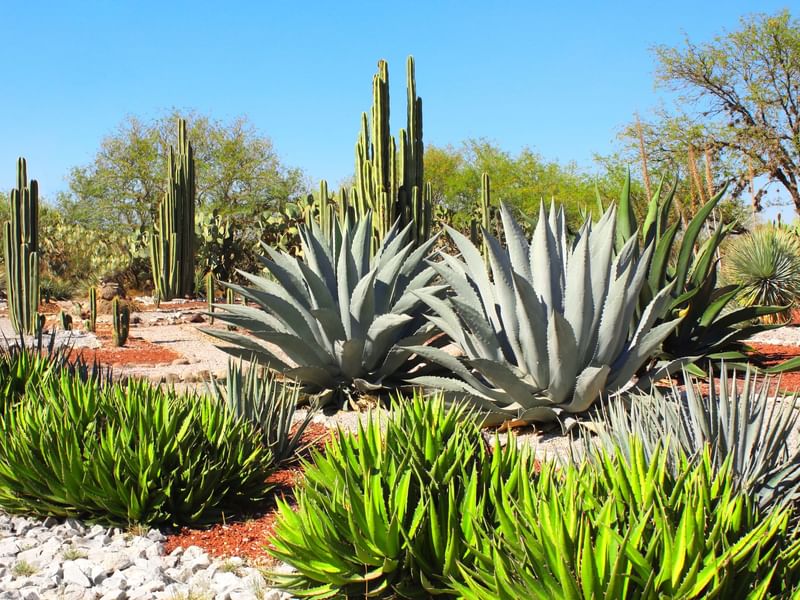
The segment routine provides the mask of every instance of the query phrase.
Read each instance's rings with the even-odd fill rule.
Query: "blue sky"
[[[351,173],[360,113],[370,107],[372,78],[378,58],[388,59],[396,130],[405,110],[405,56],[413,53],[417,62],[417,86],[424,103],[425,141],[429,144],[456,144],[469,137],[486,137],[513,152],[527,145],[545,157],[592,167],[592,155],[613,150],[619,128],[637,111],[644,115],[664,98],[654,87],[651,47],[656,44],[679,45],[685,33],[694,41],[707,40],[727,29],[735,29],[742,14],[798,8],[785,1],[599,2],[268,2],[136,1],[3,2],[3,37],[0,70],[6,83],[0,98],[0,188],[13,186],[15,158],[27,156],[30,172],[48,198],[65,188],[70,167],[90,163],[100,143],[129,113],[147,119],[172,108],[193,109],[224,120],[243,114],[272,141],[285,164],[302,167],[314,182],[323,177],[336,184]]]

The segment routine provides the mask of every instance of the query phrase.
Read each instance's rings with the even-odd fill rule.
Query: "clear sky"
[[[514,152],[527,145],[545,157],[591,167],[593,154],[612,151],[619,128],[637,111],[644,115],[663,98],[653,85],[653,59],[649,49],[656,44],[679,45],[685,33],[696,42],[737,27],[741,15],[799,8],[795,2],[723,0],[608,2],[474,2],[470,1],[386,2],[293,2],[113,1],[25,2],[2,0],[2,46],[0,71],[6,83],[0,97],[0,188],[9,189],[14,183],[16,156],[27,156],[31,176],[38,178],[45,197],[65,188],[70,167],[90,163],[101,142],[129,113],[147,119],[172,108],[193,109],[222,120],[243,114],[272,141],[285,164],[302,167],[314,182],[324,177],[334,184],[351,174],[360,115],[371,103],[371,80],[378,58],[388,59],[396,131],[405,112],[405,56],[416,56],[418,93],[424,99],[425,143],[442,145],[483,136]]]

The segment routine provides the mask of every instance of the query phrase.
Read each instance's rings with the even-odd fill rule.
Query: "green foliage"
[[[648,462],[653,460],[653,456],[663,454],[673,477],[680,477],[684,456],[695,457],[708,450],[708,458],[716,469],[723,470],[728,461],[734,489],[756,499],[763,509],[797,503],[800,498],[800,450],[790,447],[790,439],[798,425],[797,396],[779,396],[777,383],[767,378],[761,379],[749,369],[742,378],[722,372],[718,385],[707,386],[684,372],[684,380],[688,382],[683,392],[674,384],[664,393],[654,389],[648,396],[633,396],[626,401],[618,400],[611,403],[586,427],[593,435],[584,437],[584,455],[592,456],[595,448],[604,448],[611,453],[616,447],[631,461],[634,454],[629,442],[633,436]],[[708,381],[714,381],[713,369],[709,368]]]
[[[666,452],[657,448],[648,464],[640,443],[631,443],[631,458],[613,450],[600,455],[598,464],[560,468],[547,463],[537,477],[518,469],[507,477],[497,495],[496,518],[488,523],[476,522],[476,561],[463,564],[453,583],[464,598],[514,600],[521,598],[548,600],[555,598],[573,599],[740,598],[787,598],[798,591],[800,544],[788,528],[789,512],[778,510],[762,517],[748,496],[736,495],[729,462],[717,471],[707,451],[692,462],[684,460],[678,477],[667,468]]]
[[[745,306],[773,305],[787,307],[781,311],[762,316],[762,319],[773,322],[785,322],[791,318],[791,310],[800,297],[800,241],[795,233],[778,227],[767,225],[733,239],[726,245],[722,273],[725,280],[739,287],[736,298]]]
[[[218,401],[226,404],[233,414],[250,422],[261,435],[263,444],[268,448],[272,455],[276,465],[293,460],[301,446],[304,432],[314,415],[314,411],[309,410],[305,419],[294,428],[294,417],[299,396],[299,390],[296,385],[277,380],[273,374],[261,368],[257,362],[253,361],[245,372],[242,362],[236,363],[229,361],[225,384],[222,388],[212,376],[208,390]]]
[[[158,208],[158,218],[150,238],[151,264],[155,287],[161,300],[170,300],[176,297],[184,297],[192,294],[194,290],[195,230],[195,212],[196,194],[195,167],[192,146],[187,137],[187,125],[185,119],[178,119],[178,147],[177,152],[170,146],[167,171],[169,180],[166,192]]]
[[[124,345],[128,338],[130,323],[130,308],[126,305],[120,306],[119,298],[115,297],[112,301],[112,324],[113,340],[114,346],[120,347]]]
[[[296,491],[297,510],[285,501],[279,501],[279,515],[270,553],[298,570],[292,574],[274,575],[276,584],[296,596],[313,598],[374,597],[426,598],[449,590],[448,577],[457,574],[457,564],[466,558],[476,522],[480,522],[492,511],[489,490],[517,456],[514,444],[490,454],[471,415],[456,406],[446,410],[442,400],[416,396],[410,400],[398,400],[384,428],[375,414],[354,434],[341,431],[329,441],[324,452],[313,451],[313,462],[305,465],[306,477]]]
[[[775,314],[780,308],[769,306],[755,306],[742,310],[727,310],[733,302],[738,290],[736,286],[717,287],[717,264],[723,242],[734,225],[719,222],[712,228],[708,222],[725,193],[724,189],[705,203],[685,225],[682,235],[678,234],[680,222],[670,220],[670,212],[674,204],[677,182],[663,195],[661,181],[647,206],[647,213],[639,220],[633,212],[629,177],[620,195],[620,211],[618,215],[618,247],[639,233],[644,243],[652,243],[655,249],[647,274],[647,280],[640,299],[639,312],[643,311],[658,291],[666,285],[672,286],[668,311],[657,323],[678,315],[683,316],[678,325],[663,342],[663,356],[670,361],[705,358],[746,360],[743,340],[765,328],[751,325],[750,321],[757,316]]]
[[[661,289],[638,319],[635,313],[654,247],[649,244],[640,257],[636,238],[631,238],[615,258],[612,250],[615,237],[615,210],[612,206],[595,225],[587,220],[572,244],[568,245],[563,210],[551,209],[548,216],[542,204],[535,232],[529,241],[505,204],[500,208],[507,245],[504,249],[493,235],[483,232],[489,246],[490,268],[484,265],[480,252],[467,238],[451,228],[448,232],[461,254],[461,260],[444,255],[444,261],[432,265],[453,292],[444,301],[422,291],[418,293],[436,314],[427,318],[448,335],[463,353],[463,359],[431,346],[405,345],[406,349],[441,365],[458,377],[414,376],[409,382],[443,389],[453,394],[469,396],[475,407],[484,413],[488,423],[516,419],[524,422],[560,420],[564,428],[574,424],[574,415],[588,410],[603,392],[613,392],[626,385],[638,370],[659,352],[661,342],[678,323],[674,320],[654,326],[670,299],[670,285]]]
[[[401,381],[422,361],[410,359],[412,353],[395,345],[421,343],[431,338],[433,329],[422,316],[424,306],[417,293],[436,293],[439,287],[426,287],[436,273],[423,262],[435,239],[415,248],[411,238],[411,224],[400,230],[398,225],[392,228],[374,254],[372,250],[372,222],[370,213],[358,223],[337,221],[333,238],[324,235],[315,221],[310,229],[301,228],[302,259],[266,246],[267,255],[262,260],[272,279],[242,273],[254,286],[225,285],[256,305],[219,304],[218,319],[248,331],[250,335],[209,328],[202,330],[232,345],[222,349],[245,360],[254,356],[262,363],[301,383],[322,402],[343,400],[355,392],[378,392]],[[275,344],[289,360],[279,356],[259,342]]]
[[[38,181],[32,180],[28,184],[26,160],[19,157],[17,168],[17,187],[11,191],[9,204],[10,210],[10,221],[5,222],[5,250],[6,292],[9,308],[9,314],[14,330],[17,334],[34,334],[40,327],[41,321],[38,314],[39,302],[39,210]]]
[[[265,481],[271,470],[272,456],[260,443],[258,434],[217,402],[203,397],[182,397],[143,382],[99,386],[95,381],[83,382],[67,373],[45,379],[41,386],[29,387],[23,399],[0,415],[0,504],[5,510],[39,515],[70,516],[123,526],[131,523],[180,525],[215,521],[225,514],[239,513],[263,498],[269,488]]]
[[[228,280],[232,276],[237,259],[241,258],[244,250],[237,240],[229,218],[222,219],[218,210],[210,211],[200,210],[197,214],[197,222],[198,262],[202,267],[204,273],[212,273],[219,279]]]

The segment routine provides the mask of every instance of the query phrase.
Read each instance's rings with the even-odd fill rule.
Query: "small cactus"
[[[112,316],[113,338],[114,346],[120,347],[124,345],[128,337],[130,321],[130,309],[126,306],[120,307],[118,298],[115,297],[112,302]]]
[[[89,291],[89,297],[90,311],[89,320],[85,322],[89,325],[86,327],[87,331],[96,332],[97,307],[96,292],[96,288],[92,287]]]
[[[226,304],[235,304],[235,295],[234,291],[230,288],[226,289]],[[228,330],[236,330],[236,327],[232,325],[227,325]]]
[[[73,320],[71,315],[62,309],[59,313],[59,323],[62,330],[67,331],[72,330],[72,324]]]
[[[208,311],[210,315],[210,323],[213,324],[214,322],[214,308],[213,304],[215,291],[214,290],[214,282],[213,273],[209,271],[205,276],[205,280],[206,296],[208,307]]]

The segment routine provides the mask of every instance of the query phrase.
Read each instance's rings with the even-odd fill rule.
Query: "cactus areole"
[[[35,334],[43,322],[38,316],[39,290],[38,222],[39,218],[38,183],[32,179],[28,185],[26,160],[19,157],[17,169],[17,187],[10,192],[10,212],[11,220],[5,223],[5,245],[6,291],[12,325],[17,334]]]
[[[170,148],[168,159],[168,185],[164,198],[158,208],[158,214],[150,242],[152,270],[155,288],[160,300],[168,300],[193,294],[194,283],[195,219],[195,167],[192,147],[188,139],[186,120],[178,119],[178,149]]]

